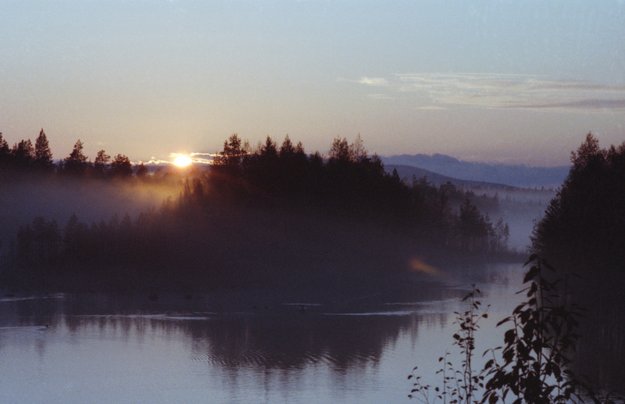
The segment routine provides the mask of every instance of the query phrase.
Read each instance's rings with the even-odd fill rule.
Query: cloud
[[[194,164],[209,165],[213,164],[214,160],[218,155],[218,153],[196,152],[189,153],[169,153],[169,159],[163,159],[152,156],[145,164],[154,165],[169,165],[173,164],[173,159],[178,156],[183,155],[188,155],[191,159]],[[133,162],[133,164],[140,164],[139,160],[138,162]]]
[[[194,163],[202,164],[206,164],[210,165],[214,163],[216,157],[220,155],[217,153],[195,152],[193,152],[189,154],[189,155]]]
[[[555,109],[581,111],[588,110],[618,110],[625,109],[625,85],[612,85],[579,80],[560,80],[537,75],[482,73],[404,73],[395,75],[387,79],[363,77],[355,82],[367,86],[385,86],[386,93],[369,98],[393,97],[402,93],[402,98],[413,99],[417,109],[426,110],[443,109],[455,107],[467,107],[491,109]]]
[[[520,108],[545,109],[575,108],[588,109],[625,109],[625,99],[584,99],[586,100],[581,100],[569,102],[546,104],[536,104],[524,106],[520,106]]]
[[[372,77],[361,77],[357,82],[357,83],[369,86],[378,87],[380,87],[388,85],[388,80],[384,78]]]

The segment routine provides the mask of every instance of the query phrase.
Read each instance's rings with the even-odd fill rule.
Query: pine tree
[[[113,159],[111,166],[111,171],[112,175],[117,176],[127,177],[132,175],[132,166],[130,161],[128,157],[122,154],[117,154]]]
[[[101,149],[97,153],[96,157],[94,161],[94,168],[97,174],[102,174],[102,175],[106,173],[107,167],[109,164],[111,157],[110,155],[106,154],[105,150]]]
[[[64,171],[75,174],[82,174],[88,166],[87,157],[83,152],[83,145],[82,140],[78,139],[74,146],[72,151],[68,157],[64,161],[64,166],[63,164]]]
[[[42,127],[35,143],[34,156],[34,163],[36,167],[44,169],[48,169],[53,166],[52,155],[46,135]]]
[[[1,131],[0,134],[0,168],[9,164],[9,162],[11,159],[11,155],[9,146],[7,142],[3,137],[3,135]]]
[[[18,167],[28,167],[33,163],[35,155],[34,149],[31,141],[29,139],[25,140],[22,140],[18,143],[14,145],[11,151],[15,165]]]

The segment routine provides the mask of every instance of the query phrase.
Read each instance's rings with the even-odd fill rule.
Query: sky
[[[441,153],[472,161],[551,165],[564,164],[589,131],[595,133],[603,146],[625,142],[625,0],[555,0],[551,1],[473,0],[373,1],[354,0],[264,1],[0,0],[0,130],[9,143],[36,136],[44,127],[56,159],[67,156],[78,137],[84,142],[86,154],[93,159],[98,149],[129,155],[132,160],[167,159],[174,152],[216,152],[230,134],[237,133],[254,145],[269,135],[280,142],[287,133],[293,141],[302,141],[307,151],[327,152],[334,137],[362,138],[369,152],[382,155],[424,153]]]

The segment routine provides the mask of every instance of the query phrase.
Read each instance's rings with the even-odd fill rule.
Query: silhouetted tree
[[[346,162],[350,162],[350,151],[349,145],[346,138],[335,138],[330,149],[328,156],[331,161]]]
[[[16,167],[22,167],[20,168],[28,167],[32,165],[35,157],[35,153],[34,148],[30,139],[22,140],[13,146],[11,153],[13,157],[13,162]]]
[[[216,158],[215,161],[216,166],[220,166],[233,173],[239,170],[243,157],[247,154],[243,147],[242,141],[237,134],[232,134],[224,143],[223,149]]]
[[[359,133],[353,143],[349,147],[350,159],[355,162],[361,162],[367,158],[367,152],[364,146],[364,143]]]
[[[488,236],[489,224],[486,219],[472,203],[466,198],[460,207],[458,222],[458,235],[460,239],[460,248],[469,252],[482,251]]]
[[[50,169],[53,165],[52,157],[52,153],[50,149],[48,140],[44,131],[42,127],[35,143],[34,154],[34,164],[37,168],[44,169]]]
[[[97,174],[102,175],[106,173],[111,158],[110,155],[106,154],[105,150],[102,149],[97,152],[96,157],[94,161],[94,169]]]
[[[122,154],[117,154],[113,159],[111,166],[111,174],[114,176],[127,177],[132,175],[132,165],[128,157]]]
[[[279,152],[280,158],[291,158],[295,153],[295,148],[292,143],[288,135],[286,135]]]
[[[556,196],[550,203],[543,218],[534,230],[533,243],[534,249],[556,265],[563,268],[577,268],[585,271],[591,267],[595,276],[609,272],[622,272],[625,262],[625,194],[625,143],[617,148],[613,146],[607,150],[601,150],[598,141],[592,134],[588,134],[578,150],[571,154],[572,167],[566,180]]]
[[[0,131],[0,168],[8,166],[12,158],[11,153],[9,146],[7,142],[3,137],[2,131],[1,133]]]
[[[76,141],[71,152],[68,157],[64,159],[63,164],[63,170],[68,173],[75,174],[81,174],[85,171],[88,166],[87,156],[84,155],[83,150],[83,144],[80,139]]]

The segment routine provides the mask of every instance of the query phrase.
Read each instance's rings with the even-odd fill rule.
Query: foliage
[[[479,328],[480,319],[488,317],[487,309],[481,310],[481,302],[477,299],[481,294],[480,290],[473,285],[472,289],[462,300],[468,302],[468,308],[463,312],[454,312],[456,318],[454,322],[458,327],[458,331],[453,334],[453,344],[457,346],[462,360],[458,370],[449,358],[449,351],[437,359],[441,366],[436,372],[442,379],[442,386],[425,385],[421,383],[421,377],[416,372],[418,368],[414,367],[412,375],[407,376],[409,380],[414,378],[413,387],[409,395],[410,399],[414,397],[425,403],[438,399],[446,403],[477,403],[476,394],[479,388],[484,387],[483,383],[484,377],[481,373],[473,371],[473,360],[475,348],[475,333]]]
[[[496,402],[500,399],[505,402],[509,395],[517,402],[552,403],[582,402],[593,395],[571,370],[572,356],[578,336],[577,332],[578,318],[581,312],[575,307],[568,307],[561,302],[557,287],[558,281],[549,280],[545,273],[545,269],[554,270],[551,266],[536,255],[532,255],[526,264],[530,267],[524,278],[527,287],[519,293],[525,293],[527,299],[514,309],[512,315],[501,320],[498,325],[510,324],[511,328],[506,331],[504,337],[504,345],[490,350],[494,357],[485,364],[484,369],[488,378],[482,402]],[[501,349],[501,361],[495,353]]]
[[[474,372],[472,365],[473,350],[475,345],[475,332],[478,328],[480,304],[476,297],[479,292],[475,287],[467,297],[469,308],[462,314],[457,314],[458,332],[453,335],[455,345],[459,347],[462,358],[461,369],[455,369],[447,353],[438,360],[444,365],[436,373],[443,375],[442,387],[424,386],[415,371],[407,377],[415,380],[409,397],[428,403],[437,399],[447,403],[495,403],[499,402],[530,403],[542,403],[611,402],[619,397],[599,396],[578,377],[572,368],[572,359],[578,337],[577,330],[580,308],[563,303],[557,287],[559,282],[545,272],[554,270],[545,260],[533,254],[525,265],[530,267],[524,277],[525,288],[519,292],[525,294],[526,299],[515,308],[511,315],[498,322],[497,326],[510,325],[504,334],[503,345],[485,350],[484,355],[490,357],[479,372]],[[430,391],[435,391],[435,397],[431,396]]]

